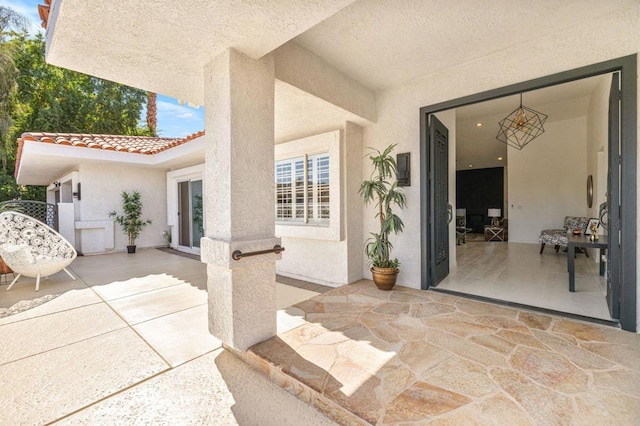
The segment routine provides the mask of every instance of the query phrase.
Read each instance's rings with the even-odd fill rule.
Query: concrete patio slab
[[[315,410],[279,388],[228,352],[219,349],[201,357],[92,406],[61,421],[61,425],[80,425],[106,423],[121,424],[227,425],[309,425],[326,426],[335,424]]]
[[[48,315],[54,313],[102,302],[102,300],[95,292],[88,288],[83,284],[84,288],[73,289],[56,296],[54,299],[47,302],[35,309],[31,309],[12,315],[0,319],[0,325],[21,321],[31,318]]]
[[[138,324],[133,327],[147,343],[153,347],[171,366],[175,367],[197,357],[221,347],[221,342],[208,332],[207,305],[201,305],[196,307],[181,311]]]
[[[0,341],[6,343],[0,352],[0,365],[19,359],[48,351],[57,348],[62,347],[128,326],[111,308],[103,304],[95,304],[9,324],[0,327]]]
[[[6,308],[22,300],[49,295],[57,295],[75,289],[82,289],[86,288],[86,284],[81,280],[71,280],[66,273],[63,272],[41,280],[40,287],[40,291],[35,292],[35,279],[23,276],[22,275],[10,291],[6,291],[8,285],[0,285],[0,307]],[[71,267],[72,274],[76,275]]]
[[[109,301],[134,295],[141,293],[165,288],[186,283],[187,282],[174,276],[165,273],[163,274],[153,274],[142,277],[137,277],[105,284],[92,286],[95,292],[99,294],[104,300]]]
[[[119,299],[110,302],[110,306],[130,324],[132,325],[190,308],[201,305],[207,304],[207,293],[189,284],[181,284],[156,290],[145,292]]]
[[[72,267],[79,280],[72,281],[64,274],[58,274],[50,279],[49,293],[58,295],[55,299],[23,312],[0,319],[0,337],[4,343],[0,355],[6,357],[0,371],[0,424],[45,424],[62,419],[66,422],[88,424],[140,424],[142,419],[152,419],[154,424],[308,424],[328,425],[333,423],[312,408],[270,383],[232,355],[221,349],[220,344],[208,331],[206,296],[206,266],[199,261],[156,250],[140,250],[134,257],[123,253],[77,258]],[[279,305],[298,302],[318,293],[278,284]],[[36,293],[30,284],[20,294],[28,300],[38,300],[45,291]],[[9,305],[5,298],[19,293],[0,288],[0,306]],[[301,321],[302,311],[294,309],[293,316],[280,312],[278,316]],[[124,276],[118,265],[124,265],[136,275]],[[109,280],[115,271],[119,280]],[[115,312],[121,308],[122,317]]]
[[[43,424],[53,421],[151,377],[170,367],[131,329],[126,328],[85,340],[0,366],[0,404],[3,408],[1,416],[3,424]],[[37,333],[31,333],[34,339],[42,335]]]
[[[277,309],[283,309],[301,301],[306,300],[317,295],[319,293],[317,292],[301,288],[292,287],[287,285],[284,285],[280,283],[276,283],[276,289]]]

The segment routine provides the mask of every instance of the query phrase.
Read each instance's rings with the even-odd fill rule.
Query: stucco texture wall
[[[392,142],[398,142],[397,152],[412,152],[412,170],[417,179],[420,135],[419,108],[576,68],[636,53],[640,50],[639,4],[636,8],[605,17],[598,22],[591,22],[572,28],[561,34],[542,38],[533,38],[530,42],[477,59],[458,66],[425,76],[401,86],[379,92],[377,98],[378,123],[364,129],[364,146],[383,147]],[[395,254],[402,264],[398,284],[414,288],[421,288],[420,239],[420,199],[421,189],[418,181],[412,178],[412,186],[406,188],[407,206],[402,216],[406,226],[404,233],[394,238]],[[365,209],[364,236],[374,229]]]
[[[152,224],[145,227],[140,236],[136,241],[136,245],[140,248],[167,245],[162,235],[167,228],[166,185],[166,174],[164,170],[147,169],[139,167],[119,167],[103,165],[93,165],[80,167],[80,181],[82,185],[82,199],[80,203],[80,216],[78,220],[83,222],[111,220],[108,213],[115,210],[118,214],[122,214],[122,191],[139,191],[143,205],[142,212],[142,218],[151,220]],[[126,250],[127,238],[119,226],[115,224],[115,245],[114,250]]]
[[[337,137],[337,142],[330,147],[332,190],[331,217],[332,222],[329,228],[308,228],[304,226],[290,226],[282,225],[276,226],[276,235],[282,237],[283,245],[286,249],[277,265],[277,272],[283,275],[331,286],[338,286],[353,282],[362,278],[362,267],[364,258],[362,240],[362,215],[361,202],[358,195],[361,173],[359,161],[362,155],[362,128],[354,123],[347,122],[342,132],[328,132],[289,143],[295,150],[301,141],[307,149],[318,148],[327,137],[331,141]],[[279,154],[284,158],[292,158],[285,154]],[[330,232],[336,226],[338,233]],[[318,140],[314,148],[313,140]],[[276,159],[279,151],[276,147]]]

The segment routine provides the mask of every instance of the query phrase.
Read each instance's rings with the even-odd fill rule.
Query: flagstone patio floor
[[[254,346],[246,356],[247,361],[273,381],[342,424],[411,425],[415,424],[458,425],[640,425],[640,335],[609,327],[446,295],[398,287],[388,292],[378,291],[371,281],[364,281],[332,290],[295,305],[287,312],[304,316],[306,324]]]

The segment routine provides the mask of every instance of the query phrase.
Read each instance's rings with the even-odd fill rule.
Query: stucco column
[[[205,176],[205,211],[207,235],[201,242],[202,261],[207,263],[209,314],[209,331],[225,344],[242,351],[255,344],[276,334],[275,274],[275,262],[281,255],[269,254],[235,260],[231,256],[236,249],[244,253],[272,248],[281,241],[274,236],[274,64],[271,56],[256,61],[230,48],[205,67],[205,125],[207,142]]]

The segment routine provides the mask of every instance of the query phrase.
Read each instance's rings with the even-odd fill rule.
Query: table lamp
[[[488,216],[492,218],[491,225],[492,227],[496,227],[499,226],[499,219],[498,219],[501,215],[501,209],[495,209],[491,208],[489,209],[488,210]]]

